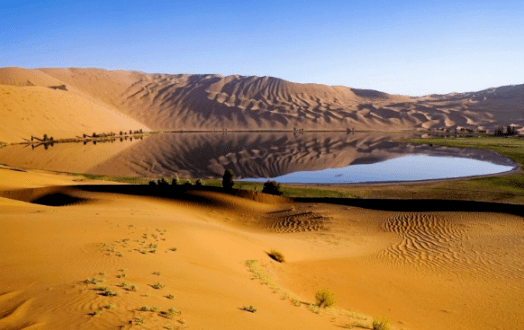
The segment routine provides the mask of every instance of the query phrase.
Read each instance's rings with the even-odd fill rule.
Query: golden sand
[[[523,321],[523,297],[524,219],[513,215],[463,212],[440,212],[412,213],[377,211],[339,205],[297,203],[256,193],[258,201],[216,192],[190,191],[174,199],[119,193],[105,183],[93,181],[79,181],[78,177],[2,168],[0,172],[0,196],[0,208],[0,329],[84,329],[133,328],[162,329],[166,327],[203,329],[338,329],[349,324],[371,326],[372,316],[384,315],[396,329],[516,329]],[[337,310],[312,311],[308,306],[318,288],[327,288],[335,293]],[[263,280],[254,279],[246,264],[246,260],[258,260],[255,265],[269,276]],[[267,255],[272,248],[284,253],[286,263],[278,263]],[[106,286],[118,296],[105,296],[96,288]],[[87,278],[105,279],[100,284],[85,284]],[[245,312],[241,308],[252,305],[258,309],[256,313]],[[182,314],[166,315],[170,307],[180,310]],[[143,306],[158,311],[140,311]]]

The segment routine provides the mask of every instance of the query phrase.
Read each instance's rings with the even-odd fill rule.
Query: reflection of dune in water
[[[294,172],[320,170],[330,168],[338,168],[350,165],[375,163],[409,154],[423,154],[439,156],[457,156],[508,164],[507,159],[493,153],[470,149],[458,149],[436,146],[404,144],[393,140],[410,136],[406,134],[383,134],[309,133],[296,135],[289,133],[231,133],[227,134],[207,133],[181,133],[152,135],[143,140],[130,143],[108,143],[95,146],[84,146],[76,144],[66,145],[58,144],[48,150],[32,150],[19,146],[0,149],[0,161],[12,166],[81,173],[122,176],[165,177],[221,177],[225,169],[233,169],[236,177],[264,178],[275,177]]]

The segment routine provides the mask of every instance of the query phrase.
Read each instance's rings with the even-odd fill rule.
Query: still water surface
[[[400,143],[395,139],[411,137],[407,134],[354,133],[317,133],[300,134],[286,133],[178,133],[153,135],[138,139],[98,143],[65,143],[47,147],[41,146],[15,145],[0,149],[0,163],[20,168],[103,175],[154,178],[165,177],[169,178],[180,177],[221,178],[225,169],[233,169],[236,179],[249,178],[264,181],[271,177],[283,182],[326,183],[414,180],[434,179],[497,173],[510,170],[514,165],[510,160],[495,153],[471,149],[462,149]]]
[[[330,183],[336,184],[345,183],[381,182],[402,181],[412,181],[453,178],[500,173],[512,170],[514,166],[498,165],[490,162],[467,158],[434,156],[422,155],[409,155],[373,164],[359,165],[355,165],[334,169],[328,169],[316,171],[306,171],[291,173],[271,179],[278,182],[287,183],[319,184]],[[266,179],[255,178],[253,179],[244,179],[248,181],[262,182]]]

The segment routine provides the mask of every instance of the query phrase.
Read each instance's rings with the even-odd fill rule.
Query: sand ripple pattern
[[[272,232],[281,233],[285,233],[306,232],[326,230],[327,226],[330,221],[330,218],[318,213],[311,211],[303,211],[290,209],[292,210],[279,211],[268,213],[264,222],[267,229]]]
[[[480,234],[470,230],[465,230],[466,226],[455,223],[439,216],[423,214],[403,214],[390,217],[381,225],[386,232],[394,232],[400,236],[400,242],[379,253],[378,257],[387,262],[405,266],[410,265],[424,268],[428,270],[456,272],[460,271],[462,275],[467,274],[474,277],[505,278],[511,278],[520,279],[524,278],[524,268],[520,261],[522,257],[519,247],[522,243],[506,238],[504,242],[497,242],[497,236],[484,233]]]
[[[389,217],[382,225],[385,231],[397,233],[402,238],[401,242],[392,246],[382,253],[382,257],[384,257],[391,261],[429,266],[433,268],[446,267],[451,264],[456,264],[461,260],[460,245],[463,235],[463,231],[455,227],[451,222],[447,221],[443,218],[432,215],[418,214],[406,214]]]

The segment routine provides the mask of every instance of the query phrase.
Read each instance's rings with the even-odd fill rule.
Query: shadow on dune
[[[294,201],[308,203],[323,203],[352,206],[369,209],[387,211],[418,212],[490,212],[511,214],[519,216],[524,216],[524,205],[509,204],[488,202],[465,201],[453,200],[438,200],[390,199],[354,199],[332,198],[294,198]]]
[[[56,192],[58,193],[54,193],[47,195],[43,196],[35,200],[31,201],[31,203],[49,206],[64,206],[81,203],[89,201],[87,199],[81,198],[69,195],[61,192]]]

